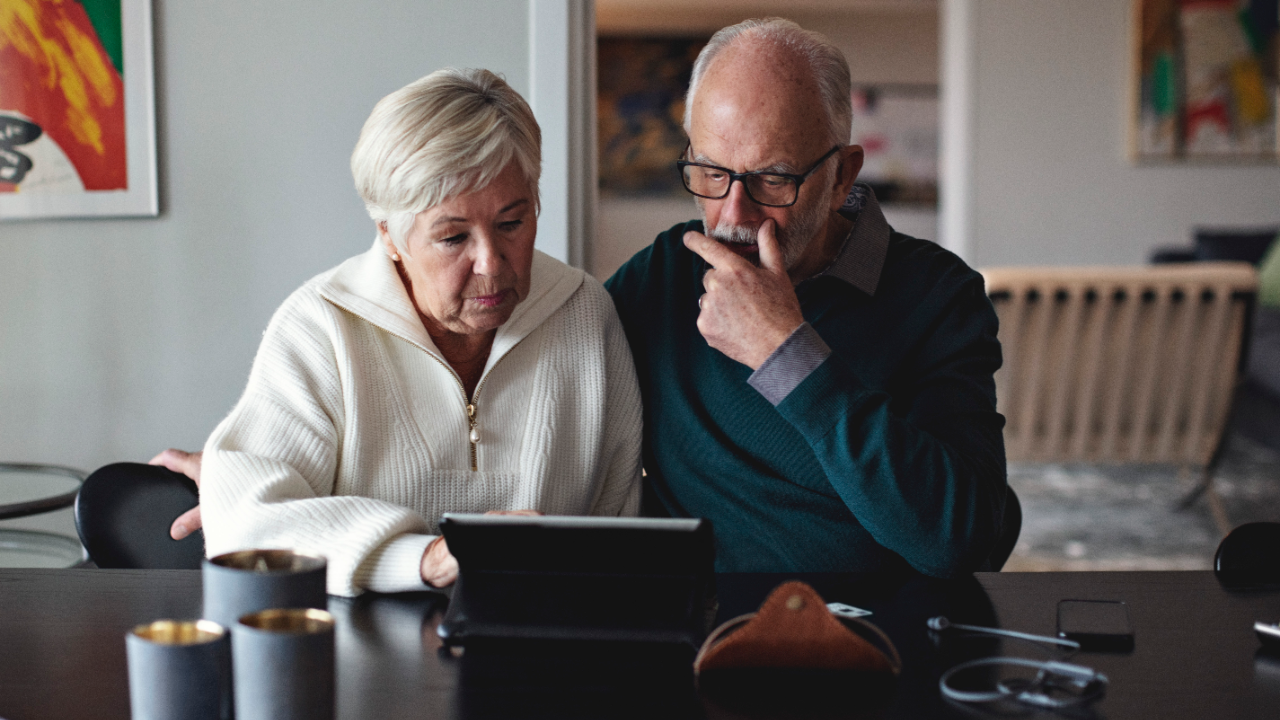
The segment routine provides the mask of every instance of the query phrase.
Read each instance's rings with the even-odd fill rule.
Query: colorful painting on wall
[[[683,129],[684,102],[694,61],[709,38],[599,37],[597,48],[598,72],[598,128],[599,188],[602,196],[685,196],[675,164],[685,150],[687,139]]]
[[[1279,120],[1277,113],[1280,66],[1280,3],[1276,0],[1135,0],[1135,112],[1131,142],[1131,153],[1138,159],[1276,159]]]
[[[689,142],[683,130],[684,103],[694,62],[709,38],[603,37],[598,40],[599,189],[602,197],[687,196],[674,166]],[[867,156],[859,179],[871,185],[882,202],[935,206],[938,195],[939,102],[936,85],[883,84],[858,86],[853,89],[852,139],[863,146]]]
[[[865,160],[858,180],[871,186],[880,202],[936,206],[938,198],[939,106],[937,87],[932,85],[905,85],[886,84],[855,87],[852,94],[852,142],[863,147]]]
[[[156,189],[150,0],[0,0],[0,219],[138,215],[157,215],[158,209]]]

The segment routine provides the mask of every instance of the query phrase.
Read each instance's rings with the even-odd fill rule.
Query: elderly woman
[[[457,567],[436,527],[443,512],[536,511],[552,514],[635,515],[639,506],[640,401],[631,356],[610,298],[598,282],[534,249],[539,203],[540,131],[527,103],[502,80],[489,71],[444,69],[381,99],[364,126],[351,160],[356,187],[378,229],[373,248],[308,281],[282,304],[264,334],[244,395],[204,446],[201,500],[209,556],[240,549],[283,547],[328,557],[328,592],[340,595],[415,590],[452,583]]]

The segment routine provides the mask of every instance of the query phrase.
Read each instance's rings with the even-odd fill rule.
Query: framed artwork
[[[852,143],[863,146],[864,164],[858,179],[872,187],[880,202],[936,206],[938,195],[939,110],[938,89],[936,85],[883,84],[855,86],[852,93]]]
[[[1278,156],[1277,137],[1280,124],[1277,113],[1280,66],[1280,3],[1276,0],[1134,0],[1134,33],[1133,104],[1129,154],[1136,160],[1165,160],[1178,159],[1277,160]]]
[[[158,214],[155,138],[151,0],[0,0],[0,220],[111,216],[154,216]]]
[[[602,197],[686,195],[674,164],[685,150],[687,139],[683,129],[684,102],[694,61],[710,37],[603,37],[598,38],[597,52],[598,74],[598,127],[599,189]]]

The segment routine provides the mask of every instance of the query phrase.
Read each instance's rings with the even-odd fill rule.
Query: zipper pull
[[[471,469],[474,473],[478,470],[477,445],[479,441],[479,434],[475,416],[476,414],[476,408],[474,403],[469,402],[466,407],[470,429],[469,436]]]

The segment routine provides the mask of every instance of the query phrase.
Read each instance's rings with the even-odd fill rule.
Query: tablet
[[[463,644],[474,639],[594,640],[700,644],[714,618],[714,549],[711,523],[703,519],[623,518],[444,514],[439,527],[459,565],[459,574],[446,615],[437,631],[447,644]]]

